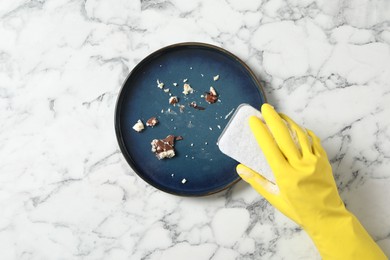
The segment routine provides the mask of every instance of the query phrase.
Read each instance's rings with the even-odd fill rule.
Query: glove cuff
[[[304,230],[309,234],[315,244],[323,259],[342,259],[346,260],[351,259],[379,260],[387,258],[383,252],[370,236],[354,215],[346,209],[344,207],[343,209],[328,213],[326,216],[320,216],[314,223],[314,224],[307,227],[303,226]]]

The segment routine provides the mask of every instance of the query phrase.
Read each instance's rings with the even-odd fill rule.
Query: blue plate
[[[180,43],[163,48],[151,54],[141,61],[131,72],[127,78],[120,92],[116,105],[115,124],[117,139],[121,150],[128,163],[139,176],[148,183],[158,189],[172,194],[184,196],[204,196],[220,191],[232,185],[240,179],[235,170],[237,162],[220,152],[216,143],[219,136],[226,125],[235,108],[242,103],[246,103],[258,108],[266,101],[261,86],[252,72],[240,59],[227,51],[218,47],[201,43]],[[151,140],[156,139],[162,139],[171,134],[184,137],[175,143],[176,156],[170,159],[158,160],[151,150]],[[145,125],[145,130],[139,133],[131,129],[139,119],[145,124],[150,117],[157,117],[159,124],[152,128]],[[219,101],[211,105],[201,96],[209,91],[210,86],[214,87],[219,96]],[[185,79],[195,91],[191,94],[183,95],[183,87]],[[179,103],[175,106],[169,104],[169,94],[179,97]],[[199,110],[189,106],[193,100],[205,110]],[[169,93],[157,87],[157,80],[164,83],[164,89],[169,89]],[[185,105],[184,112],[180,112],[179,105]],[[215,75],[219,75],[219,80],[213,81]],[[177,86],[172,85],[177,82]]]

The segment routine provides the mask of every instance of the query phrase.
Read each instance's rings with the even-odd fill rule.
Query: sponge
[[[256,116],[262,119],[261,112],[247,104],[240,104],[237,108],[230,120],[218,139],[218,146],[221,152],[259,173],[271,182],[275,183],[275,178],[270,167],[249,126],[249,118],[252,116]]]

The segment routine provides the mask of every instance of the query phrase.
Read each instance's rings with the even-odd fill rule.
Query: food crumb
[[[169,88],[163,90],[165,91],[163,92],[168,93],[169,92]]]
[[[141,120],[138,120],[137,122],[133,127],[134,130],[138,132],[142,132],[140,131],[144,130],[144,125]]]
[[[173,96],[169,98],[169,104],[176,106],[174,105],[176,104],[180,101],[179,100],[177,96]]]
[[[182,93],[186,95],[190,93],[193,93],[194,90],[193,89],[189,84],[185,83],[183,86],[183,91]]]
[[[225,120],[226,119],[233,113],[234,109],[234,108],[225,116]],[[221,116],[221,118],[222,118],[222,117]]]
[[[194,146],[193,142],[192,144],[191,142],[190,146]]]
[[[175,136],[173,135],[169,135],[164,139],[153,139],[151,143],[151,147],[152,146],[151,150],[156,156],[159,160],[166,158],[171,158],[175,156],[174,146]]]
[[[161,89],[163,89],[164,85],[164,83],[159,81],[159,79],[157,79],[157,87]]]
[[[174,174],[171,174],[171,177],[174,177]]]
[[[205,145],[208,145],[208,142],[205,142]]]
[[[212,127],[209,127],[209,130],[212,131],[213,130]]]
[[[178,85],[175,81],[175,83],[173,83],[173,86],[177,86]]]
[[[216,126],[220,129],[221,129],[221,126],[219,125]]]
[[[156,117],[151,117],[151,118],[147,120],[146,125],[150,127],[153,127],[160,122],[158,120]]]
[[[184,185],[187,181],[184,177],[181,182],[182,182]]]
[[[202,77],[205,77],[203,76],[205,75],[201,74]]]
[[[217,102],[218,98],[218,95],[214,88],[211,85],[209,92],[206,92],[205,99],[207,102],[211,104]]]
[[[219,75],[217,75],[213,77],[213,80],[216,81],[219,79]]]
[[[192,101],[189,105],[189,106],[199,110],[205,110],[205,108],[197,105],[198,104],[194,101]]]
[[[184,83],[188,81],[188,79],[186,77],[183,81]]]

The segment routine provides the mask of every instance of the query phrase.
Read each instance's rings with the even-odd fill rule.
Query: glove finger
[[[307,130],[309,136],[311,137],[312,141],[312,148],[314,153],[318,156],[322,156],[326,158],[327,158],[327,156],[326,152],[323,148],[321,144],[321,140],[310,130]]]
[[[252,131],[259,145],[267,160],[267,161],[274,173],[276,178],[278,178],[277,174],[282,171],[278,170],[285,167],[287,163],[285,158],[276,143],[269,130],[265,125],[259,118],[253,116],[249,118],[249,124]]]
[[[260,194],[266,199],[273,205],[277,208],[282,207],[282,201],[278,194],[278,189],[276,185],[266,179],[258,173],[249,168],[242,164],[238,164],[240,165],[237,165],[236,170],[239,175],[243,180],[249,184]]]
[[[309,140],[309,137],[306,131],[305,131],[296,123],[290,118],[287,115],[281,114],[280,115],[289,125],[295,132],[297,136],[297,141],[299,146],[302,151],[303,156],[308,155],[313,153],[311,144]]]
[[[275,139],[280,149],[287,159],[297,161],[301,156],[301,155],[292,138],[289,130],[279,115],[274,109],[271,105],[264,103],[261,108],[261,111],[267,125]]]

